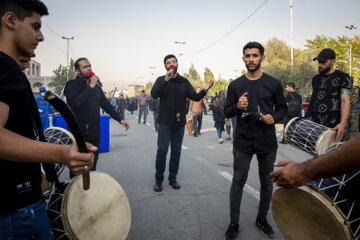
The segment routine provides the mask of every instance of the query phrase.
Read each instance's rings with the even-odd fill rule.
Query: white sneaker
[[[223,139],[222,138],[218,138],[218,142],[219,144],[223,142]]]

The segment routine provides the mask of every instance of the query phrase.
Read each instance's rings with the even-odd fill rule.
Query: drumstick
[[[69,107],[63,100],[54,93],[50,91],[46,91],[44,98],[61,114],[68,125],[69,129],[73,134],[75,138],[79,151],[79,152],[83,153],[87,153],[88,152],[86,146],[85,141],[77,121]],[[90,187],[90,174],[91,173],[87,172],[82,174],[83,178],[83,189],[87,191]]]

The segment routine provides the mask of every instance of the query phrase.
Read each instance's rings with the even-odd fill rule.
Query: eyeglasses
[[[168,65],[172,63],[175,64],[178,62],[175,60],[171,60],[173,61],[167,61],[166,64]]]

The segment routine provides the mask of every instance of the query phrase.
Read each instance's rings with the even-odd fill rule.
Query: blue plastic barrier
[[[100,118],[101,137],[100,144],[100,153],[107,152],[109,152],[109,140],[110,142],[109,133],[109,122],[110,116],[106,115],[101,115]],[[68,129],[68,127],[64,119],[61,115],[53,115],[52,119],[52,123],[54,127],[60,127],[66,129]]]

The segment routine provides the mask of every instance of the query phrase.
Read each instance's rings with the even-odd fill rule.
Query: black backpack
[[[302,103],[296,98],[293,96],[294,95],[289,93],[291,98],[291,100],[289,104],[288,103],[288,107],[287,114],[291,117],[296,117],[300,116],[301,112],[301,105]]]

